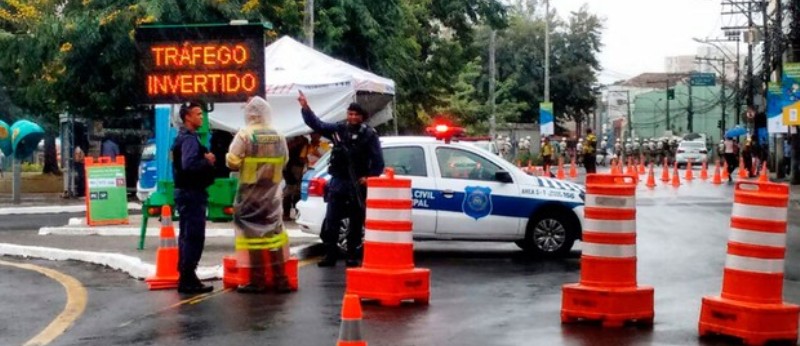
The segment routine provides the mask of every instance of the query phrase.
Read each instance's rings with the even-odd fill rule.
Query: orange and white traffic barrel
[[[800,307],[782,302],[789,192],[789,185],[781,184],[740,181],[735,184],[734,196],[721,296],[703,296],[699,328],[700,335],[719,334],[741,338],[748,344],[763,344],[769,341],[790,340],[795,344],[798,337],[798,319]]]
[[[654,289],[649,286],[637,286],[636,259],[636,177],[629,175],[602,175],[590,174],[586,179],[585,222],[583,233],[580,283],[563,285],[561,317],[563,323],[581,320],[599,320],[606,327],[618,327],[629,321],[652,323],[654,316]]]
[[[367,182],[366,218],[365,223],[364,256],[361,268],[348,268],[346,275],[346,293],[358,295],[363,299],[378,300],[382,305],[397,306],[405,299],[427,304],[430,296],[430,270],[415,268],[413,263],[412,202],[411,179],[395,178],[393,169],[388,168],[385,176],[369,178]]]

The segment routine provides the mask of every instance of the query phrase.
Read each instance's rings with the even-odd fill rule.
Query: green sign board
[[[86,195],[87,211],[87,224],[92,225],[117,224],[128,224],[127,194],[126,187],[125,167],[124,164],[109,163],[105,164],[86,164],[86,185],[88,190]]]
[[[715,74],[711,73],[692,73],[690,79],[690,86],[715,86],[715,82],[716,78]]]

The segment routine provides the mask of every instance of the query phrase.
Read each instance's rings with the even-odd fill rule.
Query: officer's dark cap
[[[368,114],[364,108],[357,103],[351,103],[347,109],[347,111],[351,111],[355,112],[359,114],[365,119],[368,117]]]

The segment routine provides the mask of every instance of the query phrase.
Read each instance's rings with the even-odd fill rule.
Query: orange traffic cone
[[[728,180],[729,178],[728,166],[727,161],[723,161],[723,165],[721,175],[722,180]]]
[[[563,165],[563,158],[559,157],[557,173],[556,177],[558,178],[556,179],[563,180],[565,177],[565,173]]]
[[[369,178],[367,182],[368,191],[366,203],[366,211],[365,232],[363,248],[363,265],[359,268],[348,268],[346,272],[346,293],[359,295],[361,298],[378,300],[382,306],[399,306],[403,300],[413,300],[419,303],[428,304],[430,295],[430,269],[415,268],[413,254],[412,223],[411,214],[412,208],[411,179],[395,178],[393,169],[386,169],[385,176]],[[486,196],[478,191],[476,196]],[[471,193],[469,188],[467,194]]]
[[[634,167],[633,169],[632,161],[629,157],[628,160],[627,164],[624,168],[624,174],[629,175],[637,174],[636,173]]]
[[[161,210],[160,245],[156,253],[156,270],[155,275],[150,277],[145,280],[150,290],[171,289],[177,288],[179,279],[178,264],[178,257],[179,257],[174,227],[172,223],[171,215],[171,207],[168,205],[164,205]]]
[[[656,186],[654,174],[654,170],[653,165],[651,162],[649,169],[649,172],[646,184],[646,186],[652,188]]]
[[[789,186],[785,184],[764,183],[741,181],[735,185],[726,260],[723,274],[721,296],[703,296],[699,327],[699,335],[720,334],[739,338],[749,345],[761,345],[771,341],[787,341],[796,344],[798,337],[798,317],[800,307],[783,302],[784,261],[786,250],[786,237],[789,196]]]
[[[640,156],[640,157],[638,169],[638,173],[641,174],[645,174],[646,172],[646,170],[644,162],[644,155]]]
[[[573,158],[571,161],[571,166],[569,172],[569,177],[575,179],[573,178],[577,178],[577,167],[575,159]]]
[[[685,175],[685,180],[689,181],[693,180],[693,173],[691,160],[690,159],[687,163]]]
[[[739,160],[739,168],[738,177],[742,179],[744,179],[748,178],[749,174],[744,163],[744,161],[742,157],[740,157]]]
[[[611,165],[611,174],[613,175],[617,175],[622,174],[618,164],[619,163],[619,159],[614,159],[614,160]]]
[[[705,180],[709,179],[708,178],[707,163],[708,162],[704,160],[702,163],[702,165],[700,175],[700,179]]]
[[[662,172],[661,181],[664,182],[669,182],[670,180],[669,172],[669,168],[666,157],[664,158],[662,166]]]
[[[677,164],[677,162],[675,162],[674,165],[674,167],[672,179],[672,186],[674,187],[678,187],[681,185],[680,180]]]
[[[717,161],[715,165],[715,170],[714,175],[711,183],[717,185],[722,184],[720,172],[719,162]]]
[[[769,175],[767,164],[767,162],[765,161],[762,166],[761,173],[759,177],[759,182],[769,182],[769,178],[768,173]]]
[[[361,332],[362,312],[359,296],[352,294],[345,294],[343,299],[339,337],[337,342],[337,346],[367,346],[367,342],[363,340]]]
[[[588,227],[583,230],[580,283],[562,285],[562,297],[561,322],[566,323],[581,320],[600,320],[604,327],[620,327],[627,321],[652,324],[654,316],[654,290],[652,286],[641,286],[637,285],[636,222],[636,183],[633,177],[589,174],[586,179],[586,192],[585,217]]]

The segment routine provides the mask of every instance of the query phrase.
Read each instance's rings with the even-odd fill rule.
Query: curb
[[[87,206],[83,205],[68,205],[64,206],[45,206],[23,207],[6,207],[0,208],[0,215],[23,215],[42,214],[65,213],[85,212]],[[141,210],[141,205],[136,203],[128,203],[127,206],[129,211],[134,210]]]
[[[51,227],[43,227],[38,230],[38,235],[57,235],[80,236],[140,236],[140,228],[130,227],[101,227],[77,226],[67,225],[69,226]],[[230,228],[207,228],[205,237],[234,237],[235,233],[234,229]],[[318,235],[308,234],[303,232],[298,229],[285,229],[290,238],[318,238]],[[160,228],[147,228],[147,237],[160,237]],[[180,233],[179,228],[175,228],[176,235]]]
[[[84,251],[32,246],[24,246],[6,243],[0,243],[0,256],[16,256],[26,258],[35,258],[58,261],[73,260],[100,265],[122,271],[135,279],[142,280],[155,274],[155,265],[143,261],[137,257],[116,253]],[[322,251],[319,243],[302,245],[297,247],[290,248],[290,254],[302,260],[316,255]],[[222,265],[201,267],[197,268],[197,275],[202,280],[214,280],[221,279],[223,274]]]

